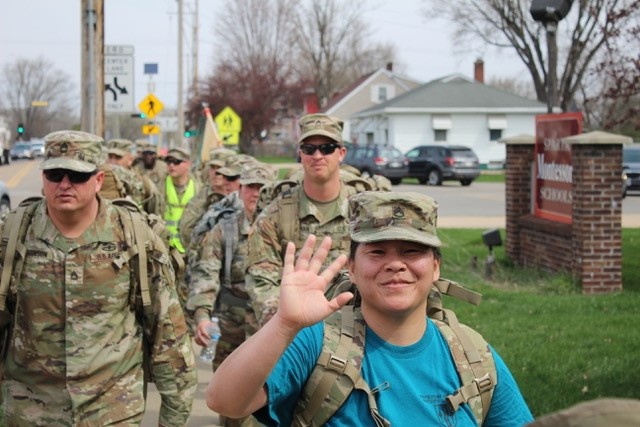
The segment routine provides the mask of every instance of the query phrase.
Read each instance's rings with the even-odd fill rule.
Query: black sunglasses
[[[166,158],[165,161],[168,164],[175,165],[179,165],[184,162],[183,160],[172,158]]]
[[[142,154],[145,155],[155,155],[158,154],[154,151],[142,151]]]
[[[235,181],[239,179],[240,177],[239,175],[233,176],[229,176],[223,175],[223,178],[228,181]]]
[[[62,182],[65,176],[67,176],[71,184],[77,184],[86,183],[92,176],[97,174],[97,171],[91,172],[78,172],[70,170],[64,169],[51,169],[49,170],[44,170],[43,173],[46,179],[51,182],[58,183]]]
[[[334,143],[329,143],[318,145],[303,143],[299,146],[301,152],[306,155],[313,155],[317,149],[323,155],[328,155],[334,153],[336,149],[340,148],[340,144]]]

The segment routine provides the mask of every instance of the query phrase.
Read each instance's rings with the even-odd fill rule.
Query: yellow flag
[[[223,144],[218,134],[217,129],[209,108],[207,104],[204,107],[204,117],[205,115],[204,127],[200,157],[202,164],[206,163],[209,159],[209,153],[212,149],[222,147]]]

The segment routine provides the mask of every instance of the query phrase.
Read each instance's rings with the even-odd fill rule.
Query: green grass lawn
[[[638,319],[637,308],[640,303],[640,259],[632,254],[640,253],[640,229],[623,229],[623,292],[608,295],[590,296],[582,295],[576,283],[567,275],[542,273],[534,270],[514,267],[505,256],[503,248],[494,249],[496,259],[490,280],[485,278],[485,261],[488,251],[481,241],[482,230],[442,229],[439,233],[444,243],[442,275],[484,294],[482,305],[477,307],[446,297],[445,305],[455,310],[460,320],[480,331],[501,355],[512,371],[533,413],[537,416],[566,407],[581,401],[602,397],[640,398],[639,374],[636,370],[640,344],[640,335],[635,329]],[[472,268],[472,256],[478,257],[478,268]]]

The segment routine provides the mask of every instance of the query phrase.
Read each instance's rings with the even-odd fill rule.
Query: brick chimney
[[[477,82],[485,84],[484,83],[484,61],[481,59],[477,59],[474,64],[474,78]]]

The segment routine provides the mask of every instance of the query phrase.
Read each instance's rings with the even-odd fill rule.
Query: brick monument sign
[[[536,119],[536,136],[521,135],[501,140],[506,144],[506,255],[518,265],[554,272],[566,271],[579,280],[584,294],[604,293],[622,290],[621,258],[622,254],[621,224],[622,210],[622,144],[631,143],[631,138],[598,131],[582,134],[582,117],[580,113],[540,115]]]

